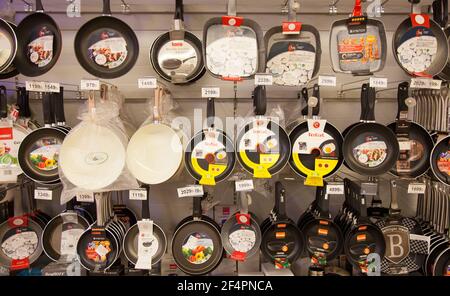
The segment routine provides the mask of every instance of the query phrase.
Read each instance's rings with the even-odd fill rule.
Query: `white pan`
[[[183,146],[182,139],[178,133],[170,127],[161,122],[159,107],[160,108],[163,92],[163,88],[155,88],[154,122],[143,126],[132,136],[128,145],[126,155],[126,160],[127,166],[133,176],[141,182],[147,184],[153,185],[162,183],[168,180],[178,172],[183,161]]]
[[[93,120],[85,120],[68,134],[64,140],[60,150],[60,168],[63,174],[71,183],[77,187],[88,190],[97,190],[102,189],[112,184],[121,174],[125,166],[125,140],[120,137],[120,131],[116,131],[107,126],[101,125],[92,117]],[[91,105],[94,99],[91,94],[89,98]]]

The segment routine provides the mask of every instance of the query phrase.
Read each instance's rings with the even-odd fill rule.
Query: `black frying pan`
[[[0,61],[0,73],[8,69],[12,64],[15,58],[17,51],[17,39],[15,31],[15,26],[9,22],[0,18],[0,43],[3,44],[2,48],[10,50],[8,56]]]
[[[409,86],[409,82],[404,82],[398,85],[398,111],[396,121],[387,126],[397,135],[399,146],[404,148],[400,148],[400,154],[395,166],[389,171],[395,175],[408,178],[416,178],[426,173],[430,167],[429,158],[432,150],[434,146],[434,142],[431,136],[425,128],[414,122],[407,120],[408,107],[406,101],[409,97],[408,92]],[[401,143],[406,144],[404,147]]]
[[[450,185],[450,135],[437,142],[432,151],[430,157],[430,164],[433,175],[441,182],[447,185]]]
[[[88,72],[96,77],[107,79],[117,78],[129,72],[134,65],[139,55],[139,45],[137,37],[134,31],[130,28],[128,24],[117,18],[111,16],[110,0],[103,0],[103,15],[95,18],[87,22],[79,29],[75,37],[74,47],[76,56],[81,66]]]
[[[203,76],[206,71],[203,60],[202,45],[201,41],[193,34],[184,30],[183,25],[184,17],[183,0],[176,0],[175,14],[174,21],[174,25],[172,30],[161,35],[153,42],[150,52],[150,60],[155,71],[165,80],[177,84],[182,84],[196,81]]]
[[[396,135],[390,129],[383,125],[375,122],[375,89],[369,86],[367,104],[362,103],[367,110],[364,119],[361,124],[356,125],[349,131],[345,137],[343,145],[343,150],[346,163],[350,169],[360,174],[373,176],[383,174],[389,171],[395,164],[399,156],[399,146]]]
[[[42,75],[49,71],[56,63],[60,55],[62,48],[62,38],[60,29],[56,23],[49,15],[44,13],[44,9],[41,0],[36,0],[36,12],[29,15],[21,21],[17,28],[18,44],[17,54],[14,63],[20,73],[26,76],[33,77]]]

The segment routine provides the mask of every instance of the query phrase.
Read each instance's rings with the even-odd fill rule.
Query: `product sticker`
[[[359,145],[353,149],[353,157],[361,164],[371,168],[376,167],[382,164],[385,160],[387,156],[387,146],[384,141],[380,141],[374,140],[375,141],[370,141],[363,143]]]
[[[213,242],[211,238],[207,234],[203,233],[196,233],[191,234],[185,241],[182,247],[182,251],[184,256],[186,260],[193,264],[202,264],[209,260],[212,255],[214,248]]]
[[[53,138],[42,138],[32,146],[37,149],[32,149],[29,155],[30,161],[35,168],[40,171],[50,171],[58,168],[59,151],[61,146],[60,140]]]
[[[2,121],[2,125],[0,125],[0,168],[3,172],[2,176],[0,176],[0,179],[9,179],[18,175],[22,172],[18,164],[18,152],[20,145],[24,138],[25,138],[26,134],[22,132],[17,129],[12,128],[12,124],[9,120],[8,122]]]
[[[32,30],[31,41],[28,45],[28,55],[29,61],[39,67],[44,67],[48,65],[52,61],[53,55],[53,48],[54,36],[52,32],[45,26],[37,30]]]
[[[77,254],[77,243],[79,239],[84,232],[84,230],[80,228],[72,228],[74,227],[72,226],[77,224],[73,224],[71,225],[67,225],[63,227],[67,229],[61,232],[61,250],[60,248],[61,255],[70,255],[72,256]]]
[[[91,260],[98,263],[102,263],[107,261],[107,255],[112,251],[111,246],[111,242],[108,240],[98,240],[94,241],[91,241],[87,246],[85,250],[85,255]]]
[[[153,234],[153,221],[149,220],[142,220],[138,222],[139,235],[138,238],[138,259],[136,265],[136,269],[145,269],[150,270],[152,266],[152,258],[156,253],[159,247],[159,242]]]
[[[450,176],[450,151],[444,151],[440,153],[437,160],[437,165],[438,169],[440,172]]]
[[[198,55],[194,47],[188,42],[184,40],[170,40],[162,46],[158,53],[158,62],[159,66],[165,74],[171,77],[179,77],[184,78],[188,77],[194,73],[197,69],[198,61]]]
[[[234,231],[229,234],[229,239],[230,243],[234,250],[238,251],[239,252],[246,253],[251,250],[254,246],[256,241],[256,235],[254,231],[245,227],[243,229],[239,229]]]
[[[15,260],[19,260],[27,258],[34,254],[38,247],[39,241],[37,234],[33,231],[26,227],[18,227],[9,231],[5,236],[4,240],[1,245],[2,253],[6,255],[9,258]]]
[[[91,44],[88,49],[89,56],[97,65],[102,66],[109,69],[113,69],[118,67],[122,65],[126,60],[128,53],[126,40],[119,33],[115,31],[110,31],[100,30],[90,36],[88,44]]]

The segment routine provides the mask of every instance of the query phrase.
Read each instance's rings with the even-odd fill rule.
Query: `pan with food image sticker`
[[[430,158],[430,162],[431,170],[435,178],[436,178],[441,182],[447,185],[450,185],[450,135],[439,140],[434,147],[431,153]]]

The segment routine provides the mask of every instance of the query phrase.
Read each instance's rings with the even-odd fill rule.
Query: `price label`
[[[334,76],[325,76],[319,75],[318,82],[319,86],[325,86],[336,87],[337,82],[337,78]]]
[[[25,83],[26,91],[43,92],[45,91],[45,83],[41,82],[33,81],[26,81]]]
[[[408,186],[408,193],[411,194],[424,194],[426,190],[426,184],[422,183],[410,183]]]
[[[254,188],[253,180],[249,179],[251,180],[240,180],[235,182],[235,189],[237,192],[248,191],[252,191]]]
[[[204,196],[203,186],[201,185],[192,185],[194,186],[189,186],[181,188],[177,188],[178,196],[179,198],[188,197]]]
[[[93,203],[94,201],[94,193],[80,193],[76,195],[76,198],[77,202],[84,202]]]
[[[343,195],[344,193],[344,184],[328,184],[326,190],[326,194],[329,195]]]
[[[147,200],[147,190],[143,189],[134,189],[129,191],[129,199],[132,200]]]
[[[273,77],[271,74],[265,73],[258,73],[256,74],[255,75],[255,85],[267,85],[265,86],[273,85]]]
[[[59,93],[60,91],[60,84],[55,82],[45,82],[44,85],[45,92]]]
[[[100,81],[98,80],[81,80],[80,84],[80,88],[81,90],[90,91],[95,91],[100,90]]]
[[[441,80],[429,79],[429,88],[431,89],[440,90],[441,88],[442,81]]]
[[[34,198],[37,200],[52,200],[52,191],[47,189],[35,189],[34,192]]]
[[[371,77],[370,77],[369,81],[370,87],[379,88],[387,88],[388,86],[388,80],[387,78]]]
[[[157,86],[157,79],[154,77],[145,77],[147,78],[142,78],[138,79],[138,88],[143,89],[155,89]]]
[[[411,88],[428,89],[435,89],[439,90],[441,87],[442,81],[440,80],[429,79],[419,78],[413,78],[412,77],[410,86]]]
[[[220,96],[220,88],[218,87],[205,87],[203,88],[202,89],[202,98],[219,98]]]

